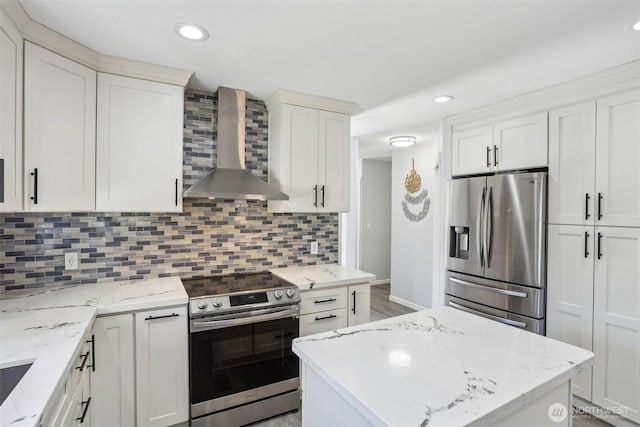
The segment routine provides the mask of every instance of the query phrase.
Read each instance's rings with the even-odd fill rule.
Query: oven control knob
[[[207,301],[205,300],[203,300],[198,302],[197,307],[202,310],[206,309],[208,305]]]
[[[293,298],[295,295],[295,290],[291,289],[288,289],[286,292],[287,297],[289,298]]]
[[[282,298],[283,294],[281,290],[276,290],[274,293],[274,297],[279,300],[280,299]]]
[[[218,308],[222,306],[222,301],[219,299],[217,298],[213,300],[212,305],[216,308]]]

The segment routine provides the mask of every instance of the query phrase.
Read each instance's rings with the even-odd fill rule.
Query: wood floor
[[[415,310],[389,300],[390,290],[390,284],[385,284],[383,285],[371,286],[371,296],[370,319],[372,321],[385,319],[387,318],[414,312]]]

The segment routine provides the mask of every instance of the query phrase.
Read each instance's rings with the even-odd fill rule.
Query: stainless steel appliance
[[[206,277],[182,280],[190,299],[190,380],[191,426],[241,426],[282,413],[299,409],[300,401],[299,360],[292,350],[292,340],[298,336],[300,295],[297,288],[268,273],[256,273]]]
[[[545,334],[546,237],[547,193],[547,172],[526,172],[453,179],[449,185],[448,247],[445,302],[452,307],[541,334]]]

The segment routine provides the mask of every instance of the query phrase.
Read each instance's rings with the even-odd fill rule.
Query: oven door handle
[[[264,314],[256,314],[248,316],[229,319],[202,321],[197,321],[193,320],[191,323],[193,329],[199,329],[203,330],[218,329],[254,323],[272,320],[275,320],[299,316],[299,306],[294,308],[271,310],[264,310]]]

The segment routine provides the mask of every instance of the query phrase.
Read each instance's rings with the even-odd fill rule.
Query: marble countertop
[[[324,287],[341,286],[371,281],[375,279],[376,275],[336,264],[326,264],[313,266],[272,269],[271,273],[285,280],[290,283],[297,285],[301,291]]]
[[[565,382],[591,365],[594,354],[586,350],[447,307],[440,307],[357,326],[296,339],[294,343],[294,352],[324,379],[346,400],[374,425],[389,426],[427,425],[431,427],[474,426],[489,426]]]
[[[15,427],[37,426],[58,384],[73,362],[72,357],[82,344],[81,339],[97,315],[105,315],[170,306],[188,304],[188,297],[178,277],[137,281],[90,284],[8,291],[0,292],[0,368],[34,362],[20,382],[0,407],[0,425]]]

